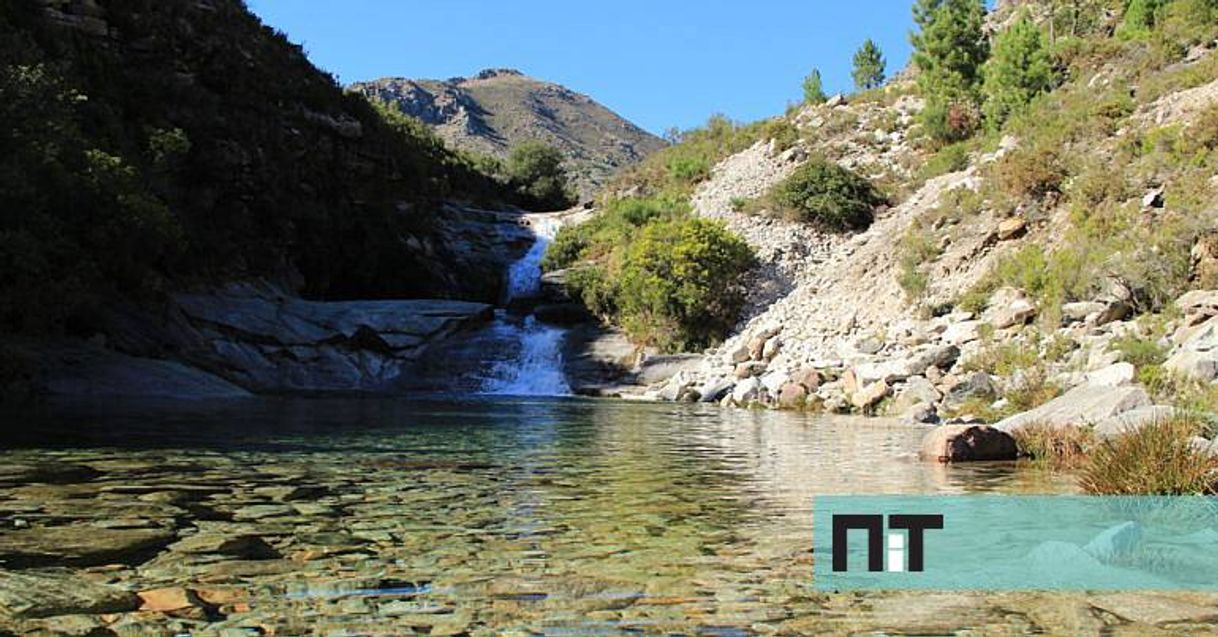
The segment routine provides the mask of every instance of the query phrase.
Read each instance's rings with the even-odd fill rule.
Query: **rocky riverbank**
[[[697,215],[720,220],[748,241],[761,260],[750,284],[749,306],[733,335],[718,347],[702,352],[641,392],[644,398],[890,416],[921,423],[990,423],[1007,432],[1032,424],[1093,426],[1103,436],[1170,416],[1179,397],[1165,395],[1165,381],[1210,383],[1218,374],[1212,350],[1218,292],[1199,289],[1151,307],[1146,291],[1115,274],[1090,286],[1089,296],[1047,305],[1026,289],[1010,286],[984,287],[999,266],[1032,249],[1061,250],[1060,238],[1073,224],[1061,192],[1014,199],[1000,188],[1012,154],[1027,153],[1026,142],[1011,136],[959,159],[964,168],[927,178],[918,176],[927,157],[913,140],[923,101],[889,86],[892,96],[853,103],[841,97],[787,115],[801,136],[790,148],[765,140],[718,163],[690,199]],[[892,205],[878,209],[871,227],[858,233],[832,233],[770,215],[749,212],[740,202],[755,200],[814,155],[822,155],[890,186]],[[1186,126],[1216,102],[1213,83],[1154,100],[1133,115],[1127,137],[1138,127]],[[1165,216],[1164,185],[1126,195],[1125,209],[1140,211],[1138,224]],[[1203,235],[1193,246],[1189,288],[1202,287],[1217,260]],[[1105,139],[1093,152],[1113,157],[1120,139]],[[923,246],[918,262],[906,257],[910,243]],[[1049,264],[1031,262],[1024,269],[1046,270]],[[1028,278],[1052,275],[1028,271]]]
[[[492,211],[452,205],[437,232],[444,245],[418,244],[412,250],[461,254],[460,270],[473,269],[488,273],[477,285],[485,302],[444,299],[308,300],[297,294],[298,276],[289,274],[274,282],[262,279],[170,293],[158,302],[110,304],[101,311],[100,331],[86,339],[45,341],[23,340],[7,344],[25,369],[26,394],[72,397],[112,396],[199,399],[247,396],[251,393],[402,392],[430,385],[427,355],[459,336],[489,323],[494,318],[494,304],[503,294],[508,268],[534,242],[526,215],[520,211]]]

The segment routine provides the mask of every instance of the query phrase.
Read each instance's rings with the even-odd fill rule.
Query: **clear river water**
[[[1067,476],[1012,463],[947,466],[919,462],[912,454],[925,430],[888,421],[604,400],[440,396],[428,399],[257,399],[205,404],[80,404],[5,415],[0,456],[0,555],[30,568],[69,567],[79,577],[134,590],[181,586],[208,595],[205,611],[149,615],[144,621],[185,634],[216,634],[227,627],[255,634],[833,634],[855,630],[940,633],[987,628],[1014,635],[1036,630],[1047,603],[1058,621],[1092,622],[1095,613],[1082,595],[819,594],[812,590],[811,505],[817,494],[922,493],[1056,493],[1075,489]],[[108,544],[110,552],[89,554],[90,542]],[[56,526],[56,534],[31,535],[29,531]]]

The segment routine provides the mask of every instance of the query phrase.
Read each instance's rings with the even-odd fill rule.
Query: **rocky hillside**
[[[1204,2],[1167,2],[1153,24],[1134,25],[1114,11],[1051,18],[1049,3],[1025,2],[1056,74],[1054,84],[1029,100],[1018,115],[949,144],[931,139],[924,125],[926,104],[915,81],[896,81],[881,89],[804,106],[773,122],[742,129],[750,145],[722,144],[711,169],[682,183],[660,166],[645,166],[634,175],[636,190],[684,195],[698,216],[716,219],[747,240],[761,261],[751,274],[749,305],[732,336],[650,390],[651,397],[903,416],[920,421],[1000,421],[1013,432],[1033,423],[1102,425],[1093,431],[1104,436],[1182,409],[1218,408],[1218,359],[1212,346],[1218,265],[1218,180],[1218,88],[1213,21],[1195,17],[1209,10]],[[864,230],[838,232],[777,213],[772,190],[815,157],[827,159],[866,178],[885,192],[889,204],[873,210],[874,221]],[[703,159],[709,152],[685,143],[665,153]],[[992,15],[989,24],[1010,30],[1020,15]],[[1050,45],[1050,18],[1060,41]]]
[[[569,170],[582,196],[587,198],[594,194],[615,170],[634,163],[663,146],[663,141],[626,120],[590,98],[559,85],[534,79],[512,69],[484,70],[473,77],[444,80],[412,80],[401,78],[388,78],[354,84],[351,89],[398,104],[402,111],[432,126],[443,139],[453,147],[485,155],[505,157],[514,145],[527,140],[537,140],[560,150],[570,160]]]

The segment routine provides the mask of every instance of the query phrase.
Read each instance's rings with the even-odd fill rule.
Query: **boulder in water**
[[[1017,458],[1017,448],[1014,438],[1008,434],[996,428],[983,425],[943,425],[931,430],[923,439],[921,457],[925,460],[942,463],[976,461],[1013,460]]]

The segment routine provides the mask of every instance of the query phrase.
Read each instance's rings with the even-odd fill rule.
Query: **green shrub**
[[[998,343],[991,343],[980,349],[972,356],[961,362],[961,369],[966,372],[983,371],[991,375],[1010,376],[1016,372],[1032,368],[1038,365],[1040,361],[1040,354],[1037,347],[1017,341]]]
[[[906,233],[898,246],[899,262],[898,283],[904,291],[908,302],[915,302],[923,297],[929,285],[929,277],[923,268],[926,263],[937,258],[942,251],[932,232],[918,224],[913,224]]]
[[[1212,494],[1218,481],[1218,458],[1191,446],[1192,438],[1203,431],[1203,423],[1191,417],[1181,416],[1149,424],[1113,439],[1101,442],[1094,447],[1083,469],[1080,481],[1086,492],[1105,495],[1179,495]]]
[[[649,224],[627,250],[621,269],[618,304],[622,323],[637,340],[669,350],[689,350],[703,348],[723,338],[734,325],[744,304],[745,294],[739,278],[753,265],[753,254],[745,242],[727,231],[721,224],[697,218],[685,218]]]
[[[1170,0],[1129,0],[1123,13],[1121,23],[1115,33],[1123,39],[1135,39],[1148,37],[1156,19],[1156,13]]]
[[[980,109],[974,101],[965,99],[949,100],[942,98],[928,99],[920,115],[920,121],[923,133],[934,143],[940,145],[954,144],[968,139],[973,136],[980,127],[982,119]]]
[[[942,147],[926,161],[919,171],[918,176],[922,181],[967,168],[972,145],[966,142],[961,142]]]
[[[1062,394],[1062,388],[1049,380],[1047,372],[1043,364],[1037,364],[1022,370],[1018,382],[1004,392],[1002,396],[1008,401],[1008,408],[1014,413],[1021,413],[1038,407],[1056,398]]]
[[[743,275],[753,264],[753,255],[746,243],[716,223],[691,217],[685,204],[674,197],[614,200],[596,217],[581,225],[563,227],[543,258],[544,270],[570,268],[566,283],[575,298],[579,298],[596,316],[624,327],[634,340],[670,351],[702,348],[724,338],[736,321],[744,302]]]
[[[602,261],[614,251],[628,244],[642,227],[653,221],[687,215],[688,206],[674,198],[630,198],[614,200],[604,206],[599,214],[583,224],[564,226],[552,242],[542,260],[543,270],[550,271],[567,268],[581,261]]]
[[[538,210],[562,210],[574,204],[575,199],[570,190],[567,174],[563,166],[564,158],[561,152],[540,142],[528,141],[520,144],[512,149],[504,166],[509,183],[529,202],[529,207]]]
[[[1158,339],[1142,338],[1132,335],[1127,335],[1116,339],[1110,344],[1110,348],[1121,353],[1122,359],[1139,369],[1149,366],[1159,366],[1167,359],[1168,348],[1161,344]]]
[[[671,158],[667,165],[668,174],[678,181],[692,183],[698,182],[709,176],[711,168],[710,161],[707,157],[693,156],[677,156]]]
[[[774,141],[776,150],[781,151],[788,149],[797,144],[800,138],[799,129],[788,119],[780,117],[763,121],[760,130],[760,138]]]
[[[769,195],[772,203],[791,219],[815,224],[828,229],[840,231],[866,228],[872,221],[874,208],[886,201],[869,181],[853,172],[825,159],[814,159],[801,166],[791,175],[775,187]]]

